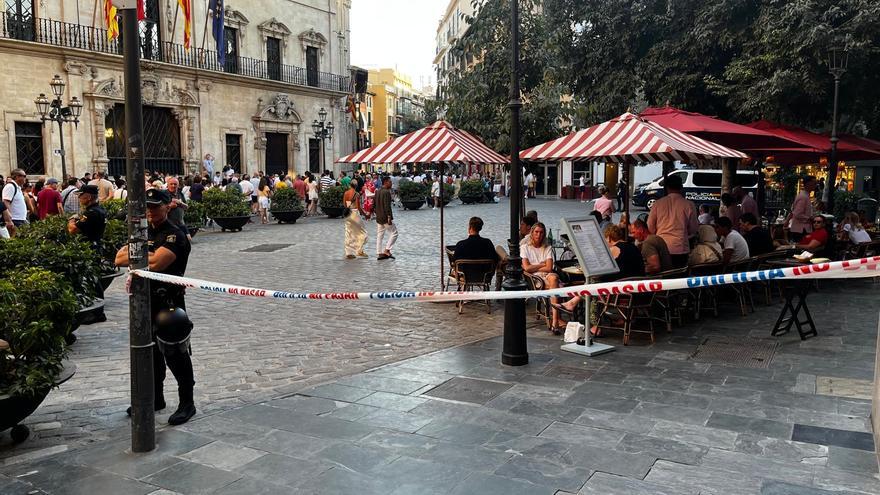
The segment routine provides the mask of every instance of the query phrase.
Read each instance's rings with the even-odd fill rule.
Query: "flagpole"
[[[174,18],[172,26],[171,37],[171,42],[173,43],[175,35],[176,35],[176,25],[180,9],[180,3],[179,0],[176,4],[176,6]]]
[[[203,39],[201,45],[201,50],[204,50],[206,39],[208,20],[211,15],[213,15],[209,8],[210,4],[206,4],[206,11],[204,27],[203,32]]]

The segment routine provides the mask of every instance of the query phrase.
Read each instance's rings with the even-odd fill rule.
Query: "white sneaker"
[[[437,210],[437,207],[434,207],[431,209],[436,210]]]

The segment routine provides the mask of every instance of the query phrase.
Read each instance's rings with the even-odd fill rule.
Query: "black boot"
[[[171,425],[177,425],[184,424],[196,414],[196,409],[194,403],[192,388],[184,389],[180,388],[179,393],[180,402],[176,411],[169,417],[168,422]]]
[[[161,397],[156,398],[154,402],[154,411],[159,411],[166,408],[166,404],[163,396],[159,396]],[[126,413],[130,418],[132,409],[130,405],[126,411]]]

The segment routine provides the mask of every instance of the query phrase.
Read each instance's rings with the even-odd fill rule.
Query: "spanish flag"
[[[349,96],[347,99],[347,111],[351,114],[351,118],[353,122],[357,122],[357,110],[355,101],[353,97]]]
[[[191,0],[178,0],[178,4],[183,14],[184,20],[184,45],[186,49],[190,48],[191,41],[192,17]]]
[[[117,7],[114,5],[112,0],[104,0],[104,13],[105,23],[107,26],[107,32],[108,40],[112,40],[118,38],[120,33],[119,29],[118,14]],[[138,0],[137,5],[137,17],[140,22],[146,19],[144,0]]]
[[[104,0],[104,13],[105,23],[107,27],[107,33],[108,41],[118,38],[119,34],[119,25],[117,15],[117,8],[113,5],[112,0]]]

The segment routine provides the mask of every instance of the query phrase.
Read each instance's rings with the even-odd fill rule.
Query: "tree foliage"
[[[612,118],[628,110],[639,112],[644,106],[665,104],[741,122],[766,118],[822,131],[830,128],[833,80],[825,63],[830,46],[845,44],[850,50],[849,70],[842,79],[840,104],[841,130],[880,137],[880,31],[880,3],[875,0],[715,0],[520,0],[522,32],[523,146],[530,146],[557,136],[565,130],[559,116],[568,116],[579,128]],[[481,62],[467,71],[452,70],[441,101],[450,121],[485,138],[497,151],[509,152],[507,107],[510,79],[509,0],[487,0],[471,20],[468,33],[454,48],[462,53],[480,54]],[[562,103],[562,95],[570,96],[570,104]]]

